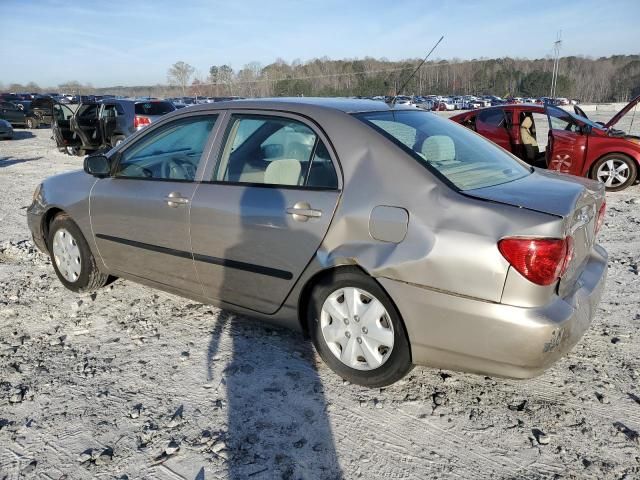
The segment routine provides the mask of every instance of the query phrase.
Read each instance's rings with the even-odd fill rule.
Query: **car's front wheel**
[[[592,169],[592,178],[603,183],[608,191],[619,191],[624,189],[631,185],[635,182],[637,175],[637,165],[636,161],[626,155],[614,153],[603,156],[595,163]]]
[[[341,377],[352,383],[370,387],[380,387],[392,384],[408,373],[412,368],[410,348],[405,328],[398,312],[388,296],[374,279],[354,269],[335,272],[322,278],[314,288],[311,294],[308,313],[309,331],[317,351],[326,364]]]
[[[93,291],[107,284],[109,277],[98,269],[96,261],[86,241],[79,228],[67,214],[61,213],[56,216],[52,222],[49,229],[48,244],[50,255],[56,274],[65,287],[76,292]]]
[[[28,129],[34,129],[38,128],[39,124],[37,120],[33,118],[27,118],[26,121],[26,125]]]

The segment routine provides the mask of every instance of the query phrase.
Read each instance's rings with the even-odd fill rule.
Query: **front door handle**
[[[319,218],[322,214],[322,210],[312,209],[308,202],[297,202],[293,207],[287,208],[286,213],[292,216],[295,221],[305,222],[309,220],[309,218]]]
[[[179,206],[189,204],[189,198],[182,196],[180,192],[171,192],[164,198],[168,206],[175,208]]]

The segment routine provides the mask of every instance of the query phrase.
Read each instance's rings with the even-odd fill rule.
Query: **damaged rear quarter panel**
[[[498,203],[471,198],[453,190],[394,144],[356,119],[345,115],[323,126],[332,139],[342,166],[344,181],[343,194],[330,228],[318,251],[317,259],[324,268],[346,264],[357,264],[374,277],[384,277],[456,294],[496,302],[500,301],[509,266],[498,250],[497,243],[502,237],[514,235],[559,236],[561,227],[558,217]],[[379,205],[402,207],[409,212],[409,223],[406,236],[401,243],[380,242],[370,236],[369,221],[372,210]]]

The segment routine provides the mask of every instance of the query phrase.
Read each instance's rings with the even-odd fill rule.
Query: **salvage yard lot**
[[[344,383],[319,361],[309,341],[294,333],[122,280],[93,294],[77,295],[61,287],[47,258],[33,250],[26,222],[26,209],[38,182],[49,175],[81,167],[82,159],[57,153],[49,129],[16,130],[16,141],[0,142],[0,478],[51,478],[267,479],[402,478],[640,478],[640,300],[640,185],[607,196],[608,210],[600,241],[611,254],[608,284],[593,325],[576,348],[541,377],[526,381],[506,380],[417,367],[403,380],[385,389],[368,389]],[[606,121],[612,114],[593,114],[593,119]]]

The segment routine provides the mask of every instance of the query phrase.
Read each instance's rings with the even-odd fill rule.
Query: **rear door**
[[[70,121],[71,130],[79,137],[84,148],[90,150],[99,148],[103,143],[100,127],[99,112],[100,105],[95,103],[81,103]]]
[[[52,131],[58,148],[62,149],[68,147],[72,147],[79,146],[81,143],[78,137],[74,135],[74,133],[70,125],[70,121],[74,114],[74,111],[69,106],[58,103],[53,103]]]
[[[191,207],[191,238],[196,266],[206,297],[265,313],[273,313],[278,309],[317,250],[330,224],[340,193],[340,183],[336,159],[326,139],[313,123],[297,116],[280,113],[262,112],[248,113],[232,112],[229,116],[216,162],[210,161],[204,180],[197,188]]]
[[[477,133],[481,134],[506,150],[512,153],[512,141],[509,129],[510,122],[505,113],[504,109],[498,108],[488,108],[481,110],[477,113],[475,125]]]
[[[108,268],[167,285],[186,293],[202,294],[202,288],[194,268],[190,242],[188,221],[190,204],[203,168],[202,160],[214,132],[217,115],[199,114],[176,119],[159,126],[138,139],[116,156],[113,176],[97,181],[91,192],[90,205],[91,226],[100,255]]]
[[[549,105],[545,105],[545,109],[549,122],[548,143],[546,151],[546,157],[547,165],[549,169],[580,176],[582,173],[587,147],[588,135],[581,133],[581,127],[569,113],[562,109]]]
[[[103,103],[99,111],[99,119],[100,117],[99,127],[101,130],[101,137],[106,145],[111,145],[111,139],[116,128],[117,115],[116,104]]]

